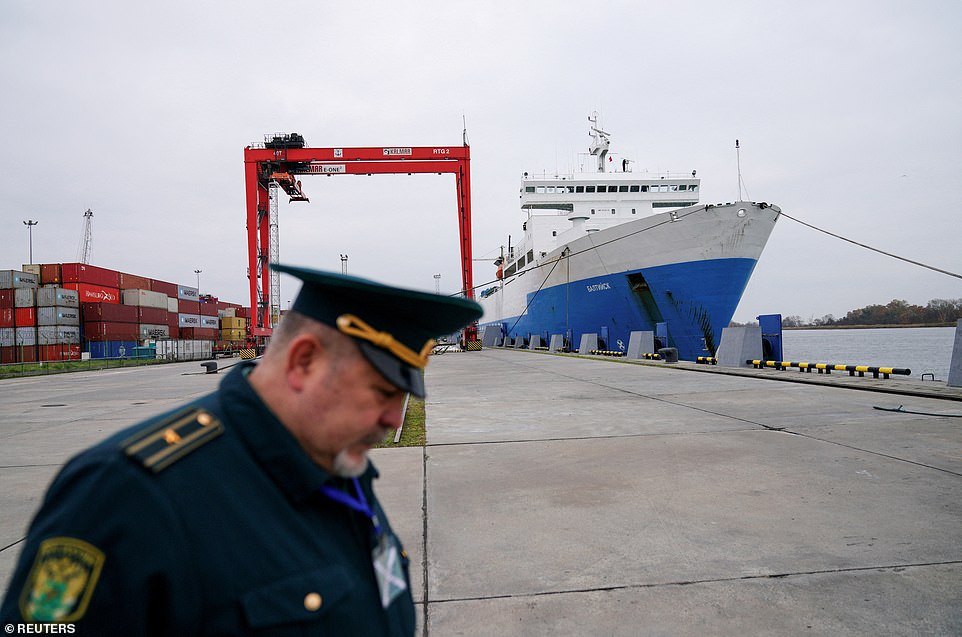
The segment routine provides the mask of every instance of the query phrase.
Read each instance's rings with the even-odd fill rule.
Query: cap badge
[[[435,339],[427,339],[419,354],[396,339],[388,332],[378,331],[356,316],[351,314],[342,314],[336,320],[337,328],[346,335],[365,340],[380,348],[387,350],[402,361],[416,368],[424,369],[428,362],[428,356],[436,343]]]

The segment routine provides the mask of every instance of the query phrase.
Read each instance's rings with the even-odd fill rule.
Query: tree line
[[[957,299],[932,299],[924,306],[911,304],[903,300],[894,299],[885,305],[874,304],[850,311],[843,317],[837,318],[830,314],[817,318],[812,318],[808,321],[797,315],[785,316],[782,320],[783,327],[828,326],[843,326],[933,324],[953,325],[962,315],[962,298]],[[732,325],[752,325],[757,323],[738,324],[733,322]]]

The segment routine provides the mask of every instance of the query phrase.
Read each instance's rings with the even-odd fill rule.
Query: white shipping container
[[[170,334],[168,325],[154,324],[139,324],[139,339],[150,339],[169,338]]]
[[[167,297],[167,312],[177,313],[179,310],[179,304],[178,299],[171,297]]]
[[[15,328],[0,328],[0,346],[7,347],[14,346],[15,342]]]
[[[201,319],[200,315],[194,314],[178,314],[178,327],[198,328],[201,326],[200,319]]]
[[[39,275],[15,270],[2,270],[0,273],[0,289],[23,288],[34,288],[39,287]]]
[[[36,306],[36,288],[17,288],[14,292],[14,306],[18,308],[28,308]]]
[[[58,306],[79,308],[79,291],[53,286],[38,288],[36,298],[38,307]]]
[[[15,330],[15,346],[27,346],[36,345],[37,341],[37,332],[35,327],[16,327]]]
[[[37,340],[39,345],[56,344],[80,344],[80,330],[79,326],[75,327],[62,325],[45,325],[37,328]]]
[[[198,288],[189,287],[189,286],[178,285],[178,298],[183,300],[192,301],[199,301],[199,292]]]
[[[80,308],[70,307],[52,306],[54,307],[39,307],[37,310],[37,326],[80,326]]]
[[[131,305],[143,307],[150,307],[159,308],[167,310],[168,306],[167,300],[168,298],[165,294],[148,290],[136,289],[128,289],[122,291],[122,303],[125,305]]]
[[[206,328],[210,328],[219,329],[219,318],[215,316],[205,316],[201,315],[201,327]]]
[[[41,272],[41,264],[22,264],[21,271],[36,275],[39,279]]]

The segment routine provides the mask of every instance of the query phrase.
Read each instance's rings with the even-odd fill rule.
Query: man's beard
[[[350,456],[346,448],[337,454],[334,460],[333,467],[333,473],[340,477],[347,478],[360,477],[366,470],[369,463],[366,453],[358,460]]]

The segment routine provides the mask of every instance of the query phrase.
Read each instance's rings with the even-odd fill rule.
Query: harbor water
[[[912,374],[906,378],[922,380],[922,374],[932,374],[936,380],[946,381],[948,374],[955,334],[955,327],[932,327],[926,328],[811,329],[783,331],[783,359],[793,361],[879,366],[911,369]],[[925,381],[933,377],[927,375]]]

